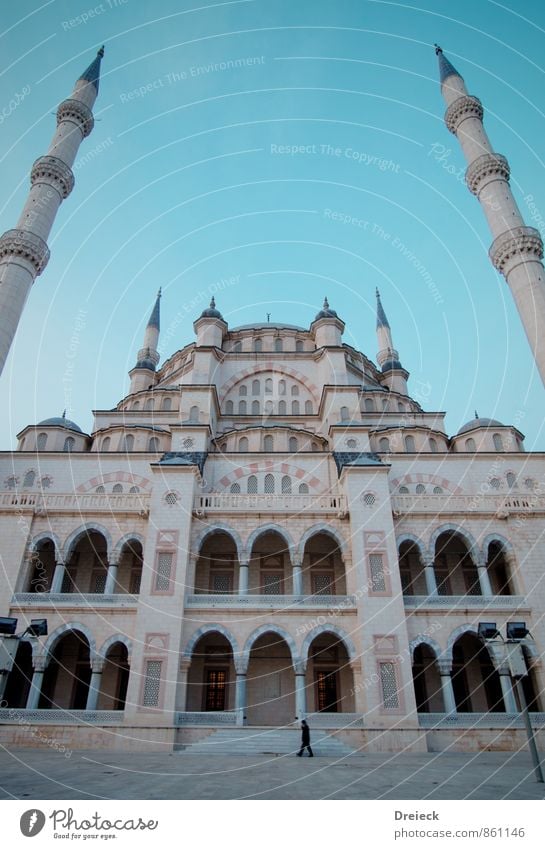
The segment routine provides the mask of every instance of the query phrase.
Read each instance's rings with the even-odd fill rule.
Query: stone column
[[[426,588],[428,596],[437,596],[438,594],[437,582],[436,579],[434,565],[434,560],[426,563],[424,569],[424,575],[426,584]]]
[[[492,596],[493,594],[491,586],[490,579],[486,565],[481,562],[477,562],[476,564],[481,592],[482,595],[488,597]]]
[[[102,674],[104,666],[104,661],[101,659],[94,659],[91,664],[92,673],[88,693],[85,710],[90,711],[97,710],[98,699],[100,693]]]
[[[452,664],[450,659],[438,659],[437,664],[440,676],[443,700],[445,713],[449,714],[458,712],[457,710],[452,681],[451,672],[452,674]]]
[[[44,673],[49,659],[45,657],[39,657],[33,659],[33,675],[30,688],[27,699],[25,709],[30,710],[34,710],[38,708],[42,688]]]
[[[244,595],[248,594],[249,568],[249,563],[240,563],[239,568],[238,595]]]
[[[507,663],[498,667],[497,671],[499,673],[502,692],[506,713],[511,714],[515,714],[519,712],[518,709],[512,684],[510,670]]]
[[[236,670],[235,708],[237,716],[236,723],[240,726],[245,725],[245,715],[247,703],[247,669],[242,670],[239,666]]]
[[[306,717],[307,712],[306,699],[306,691],[305,687],[306,681],[306,665],[299,661],[294,664],[295,678],[295,706],[296,720],[299,722]]]
[[[105,585],[104,594],[108,595],[116,593],[117,589],[117,585],[118,563],[110,563],[108,567],[106,580]]]
[[[364,715],[365,711],[364,688],[362,678],[362,666],[361,661],[354,661],[349,664],[352,671],[353,680],[354,712]]]
[[[302,575],[302,567],[300,563],[293,563],[292,570],[292,594],[295,596],[303,596]]]
[[[191,657],[182,657],[180,661],[179,672],[179,689],[178,700],[179,710],[184,713],[187,709],[187,687],[189,670],[191,665]]]
[[[59,560],[56,563],[50,591],[51,594],[56,593],[61,593],[65,572],[65,566],[64,562]]]

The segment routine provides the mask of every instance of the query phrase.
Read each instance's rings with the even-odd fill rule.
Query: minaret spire
[[[407,385],[408,372],[404,369],[399,360],[399,355],[393,344],[391,329],[382,304],[380,293],[377,287],[376,291],[377,307],[377,316],[376,325],[378,346],[377,361],[381,367],[384,377],[384,382],[390,390],[404,394],[408,394]]]
[[[0,238],[0,374],[3,368],[28,295],[35,278],[44,270],[49,258],[47,240],[60,204],[70,193],[74,185],[74,176],[71,169],[82,140],[92,132],[94,121],[92,111],[97,95],[100,64],[104,51],[102,47],[93,62],[76,82],[71,97],[61,103],[57,111],[57,127],[47,154],[37,159],[32,168],[30,176],[31,188],[25,205],[15,228],[7,231]]]
[[[447,105],[445,120],[447,127],[458,138],[468,165],[465,177],[468,188],[478,199],[486,217],[493,239],[489,254],[492,264],[505,278],[513,296],[542,380],[545,385],[545,269],[541,261],[543,257],[543,244],[539,231],[526,225],[514,198],[509,184],[510,170],[508,161],[503,155],[494,152],[483,125],[483,108],[479,99],[468,94],[464,81],[444,56],[440,48],[436,47],[441,75],[441,91]]]
[[[155,303],[147,323],[144,335],[143,346],[138,352],[136,364],[130,373],[131,380],[130,393],[137,392],[148,387],[153,378],[160,356],[157,349],[158,347],[160,327],[160,311],[161,287],[157,293]]]

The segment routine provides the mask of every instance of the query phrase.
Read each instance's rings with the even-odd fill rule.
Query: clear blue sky
[[[345,340],[375,359],[374,287],[379,286],[402,362],[411,373],[409,387],[427,410],[446,410],[449,434],[478,412],[519,426],[529,449],[545,449],[542,414],[544,393],[509,291],[488,260],[489,234],[481,208],[462,182],[464,162],[455,138],[445,128],[433,44],[437,40],[485,106],[485,123],[496,151],[509,156],[514,192],[529,224],[545,226],[530,215],[545,217],[545,87],[544,83],[545,5],[538,0],[393,3],[380,0],[241,0],[233,2],[106,0],[100,3],[24,0],[3,7],[3,30],[0,37],[1,231],[14,227],[27,192],[29,167],[47,148],[55,126],[54,112],[103,42],[106,46],[94,132],[82,144],[75,167],[76,187],[62,206],[50,238],[51,262],[32,290],[0,385],[4,413],[0,423],[0,447],[10,448],[17,430],[64,410],[87,431],[92,427],[91,409],[112,408],[127,391],[128,379],[157,288],[162,285],[163,358],[194,339],[192,325],[218,281],[237,278],[217,295],[218,305],[231,326],[267,319],[308,326],[325,295],[347,324]],[[295,155],[276,152],[279,146],[305,146]]]

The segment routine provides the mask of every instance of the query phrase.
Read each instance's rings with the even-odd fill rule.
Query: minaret
[[[94,122],[91,110],[98,95],[100,64],[105,51],[102,46],[93,61],[76,82],[71,97],[60,104],[57,111],[57,127],[47,154],[36,160],[30,174],[31,189],[15,229],[6,231],[0,238],[0,373],[2,371],[30,289],[36,277],[44,270],[49,258],[47,240],[60,204],[71,193],[74,183],[74,176],[71,168],[82,140],[92,132]]]
[[[393,347],[391,329],[382,304],[378,287],[376,291],[377,305],[377,320],[376,325],[378,346],[377,361],[382,370],[384,376],[382,381],[390,390],[406,395],[408,394],[407,381],[409,374],[400,363],[398,351]]]
[[[444,55],[441,48],[436,45],[442,93],[447,105],[445,120],[448,129],[457,136],[468,164],[465,177],[468,188],[479,199],[494,240],[489,251],[490,260],[496,269],[504,275],[512,293],[543,382],[545,383],[545,270],[541,262],[543,255],[543,244],[540,234],[536,229],[526,226],[511,191],[509,183],[510,170],[506,157],[494,152],[483,126],[483,108],[479,99],[468,94],[464,80]]]
[[[154,306],[146,327],[144,335],[143,346],[138,352],[136,365],[129,373],[131,379],[130,394],[146,389],[154,383],[156,367],[160,359],[158,351],[158,346],[160,327],[160,309],[161,289],[159,289]]]

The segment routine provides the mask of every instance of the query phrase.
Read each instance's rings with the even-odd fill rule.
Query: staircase
[[[215,730],[207,737],[194,743],[186,745],[175,745],[175,750],[183,750],[188,754],[224,755],[239,756],[265,755],[284,756],[294,755],[300,749],[301,733],[299,729],[260,727],[241,727],[223,728]],[[314,730],[311,734],[311,745],[314,755],[321,757],[342,758],[357,752],[335,736],[329,734],[324,730]],[[303,757],[309,757],[306,751]]]

